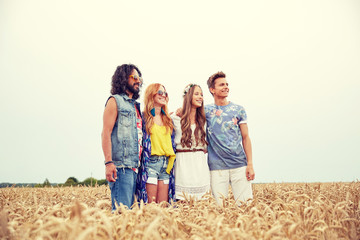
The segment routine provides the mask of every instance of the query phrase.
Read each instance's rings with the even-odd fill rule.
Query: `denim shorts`
[[[153,184],[157,185],[158,180],[163,180],[165,184],[169,184],[169,179],[170,175],[166,172],[167,167],[169,158],[166,156],[160,156],[152,155],[146,167],[146,171],[148,175],[148,178],[147,183]]]

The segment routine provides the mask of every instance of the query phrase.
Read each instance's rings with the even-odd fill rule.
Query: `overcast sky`
[[[197,83],[203,88],[206,103],[212,103],[213,99],[205,83],[210,75],[220,70],[226,73],[230,88],[229,100],[244,106],[248,115],[248,125],[253,148],[253,158],[256,177],[254,183],[271,182],[322,182],[357,181],[360,176],[360,0],[314,0],[291,1],[287,0],[255,1],[100,1],[0,0],[0,182],[29,183],[42,183],[47,177],[51,183],[63,183],[71,175],[81,181],[90,176],[100,179],[105,178],[101,144],[102,118],[105,102],[110,93],[111,78],[117,66],[126,63],[136,64],[142,72],[145,83],[140,98],[149,84],[157,82],[164,84],[170,96],[169,108],[173,111],[182,105],[182,92],[187,83]]]

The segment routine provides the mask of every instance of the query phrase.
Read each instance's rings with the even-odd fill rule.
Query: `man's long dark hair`
[[[138,72],[140,77],[142,76],[142,75],[139,69],[135,65],[131,64],[124,64],[122,65],[117,67],[116,71],[112,77],[111,92],[112,95],[117,94],[123,94],[121,93],[127,94],[126,92],[128,85],[128,81],[129,77],[134,69]],[[132,99],[136,99],[135,100],[139,98],[139,92],[135,93],[133,93],[133,95]]]

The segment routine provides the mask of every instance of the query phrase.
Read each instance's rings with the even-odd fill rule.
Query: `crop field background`
[[[236,206],[234,200],[229,198],[224,202],[224,206],[218,206],[210,194],[200,201],[189,200],[171,205],[164,203],[159,205],[153,204],[138,204],[131,210],[126,210],[121,206],[115,213],[111,214],[110,191],[107,186],[91,187],[10,188],[0,188],[0,239],[156,239],[310,239],[360,239],[360,181],[350,183],[291,183],[253,184],[254,199],[240,207]]]

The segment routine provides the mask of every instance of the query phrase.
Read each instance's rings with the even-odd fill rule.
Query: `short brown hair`
[[[219,78],[225,78],[226,76],[226,74],[221,71],[220,71],[216,73],[212,75],[211,75],[207,81],[207,84],[210,91],[210,88],[214,88],[215,86],[215,80]],[[212,94],[211,91],[210,93]]]

